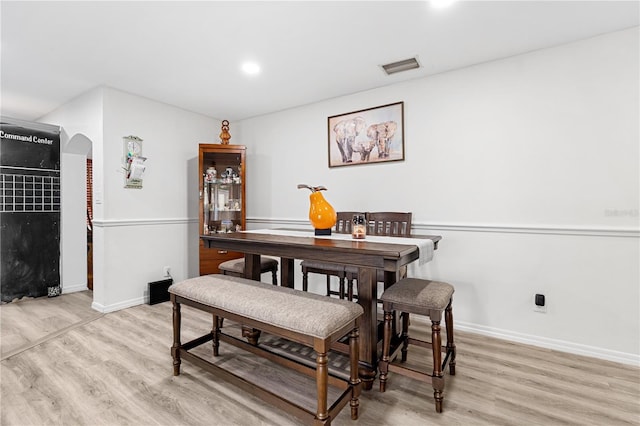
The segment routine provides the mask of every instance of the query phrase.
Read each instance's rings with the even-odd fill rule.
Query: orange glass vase
[[[335,224],[337,220],[337,216],[334,209],[324,198],[320,192],[327,189],[323,186],[317,186],[313,187],[305,184],[297,184],[298,189],[305,188],[311,190],[310,201],[309,219],[315,230],[315,235],[331,235],[331,229]]]
[[[310,202],[309,219],[316,231],[316,235],[331,235],[331,228],[335,225],[337,218],[336,212],[329,202],[326,201],[321,192],[314,192],[310,194]]]

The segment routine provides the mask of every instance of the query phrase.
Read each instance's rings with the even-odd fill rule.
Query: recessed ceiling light
[[[251,75],[255,75],[259,73],[260,69],[259,65],[253,62],[246,62],[242,64],[242,69],[245,74]]]
[[[383,70],[389,75],[396,73],[413,69],[419,68],[420,66],[416,58],[407,59],[387,64],[382,65]]]
[[[445,8],[449,6],[457,0],[430,0],[431,6],[434,8]]]

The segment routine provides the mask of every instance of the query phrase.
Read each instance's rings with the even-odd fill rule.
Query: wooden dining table
[[[280,273],[280,282],[282,286],[294,288],[294,263],[295,259],[327,262],[358,267],[358,302],[364,309],[360,333],[360,375],[365,389],[371,389],[376,373],[379,356],[378,350],[377,291],[377,270],[384,271],[385,288],[396,282],[401,277],[403,267],[419,259],[419,246],[410,243],[412,238],[432,239],[435,250],[441,237],[430,235],[413,236],[407,239],[407,244],[390,243],[367,240],[350,240],[315,237],[313,231],[292,235],[283,235],[276,230],[262,232],[238,232],[201,235],[206,248],[233,251],[244,253],[245,259],[245,278],[260,281],[260,256],[267,255],[281,258]]]

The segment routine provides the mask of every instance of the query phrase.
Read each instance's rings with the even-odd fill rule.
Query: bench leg
[[[179,354],[179,350],[181,345],[180,337],[181,325],[181,317],[180,304],[173,300],[173,345],[171,349],[171,352],[173,360],[173,375],[177,377],[180,373],[180,368],[181,362]]]
[[[358,375],[359,349],[359,328],[354,328],[350,334],[349,344],[350,346],[350,384],[352,392],[350,403],[351,413],[351,420],[358,420],[359,398],[361,386],[361,382]]]
[[[317,403],[317,410],[314,424],[330,424],[330,420],[328,414],[327,397],[328,399],[328,366],[327,347],[319,350],[317,348],[316,369]]]

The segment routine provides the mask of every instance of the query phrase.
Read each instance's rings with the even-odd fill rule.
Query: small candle
[[[366,235],[366,229],[364,225],[355,225],[353,228],[352,233],[352,237],[356,239],[364,239]]]
[[[353,216],[352,227],[352,238],[357,239],[365,239],[366,235],[366,222],[364,214],[358,214]]]

